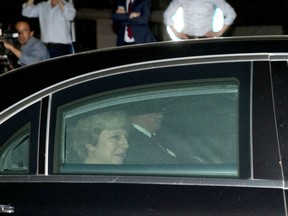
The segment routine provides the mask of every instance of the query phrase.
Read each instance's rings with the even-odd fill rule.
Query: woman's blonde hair
[[[77,154],[81,161],[83,161],[87,158],[88,152],[87,147],[86,149],[86,144],[90,144],[96,146],[98,143],[100,133],[104,130],[108,130],[120,128],[124,128],[125,130],[129,131],[131,127],[131,122],[127,116],[126,112],[120,111],[107,111],[109,112],[104,112],[91,115],[85,117],[80,119],[76,124],[73,131],[72,147],[76,154]]]

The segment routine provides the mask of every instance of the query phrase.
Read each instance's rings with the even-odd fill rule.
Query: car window
[[[29,159],[29,146],[30,142],[29,140],[30,128],[30,124],[27,124],[20,129],[11,137],[7,141],[0,149],[0,174],[10,173],[8,174],[14,173],[18,174],[19,172],[23,173],[28,173],[29,169],[29,165],[28,161]]]
[[[71,173],[144,174],[157,175],[161,174],[176,175],[239,177],[239,82],[237,78],[213,79],[163,83],[159,86],[149,85],[126,89],[120,91],[97,95],[64,105],[58,108],[57,125],[54,171],[58,173]]]

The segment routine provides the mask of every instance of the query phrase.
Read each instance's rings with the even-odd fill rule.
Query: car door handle
[[[10,205],[1,205],[0,203],[0,214],[3,213],[14,213],[14,207]]]

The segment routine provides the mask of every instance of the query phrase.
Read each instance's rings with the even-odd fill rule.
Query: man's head
[[[156,133],[160,128],[161,127],[164,115],[162,112],[157,112],[153,113],[149,113],[136,115],[131,116],[131,120],[133,123],[138,125],[144,128],[151,133]]]
[[[34,31],[31,31],[29,23],[25,21],[21,21],[17,22],[15,27],[19,34],[18,39],[18,40],[21,45],[25,45],[28,41],[34,34]]]
[[[130,111],[128,111],[130,118],[133,123],[138,125],[144,128],[151,133],[156,133],[160,128],[161,127],[164,116],[164,114],[167,108],[168,102],[165,100],[148,100],[146,101],[142,101],[133,103],[128,109]]]

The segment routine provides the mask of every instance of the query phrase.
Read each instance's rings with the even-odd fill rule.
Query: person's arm
[[[173,25],[171,26],[169,26],[175,36],[180,39],[188,39],[188,36],[182,32],[178,32]]]
[[[29,0],[23,4],[22,7],[22,15],[28,17],[38,17],[38,9],[39,8],[35,7],[34,2],[34,0]]]
[[[150,16],[151,0],[146,0],[144,1],[143,1],[133,7],[133,11],[129,14],[129,25],[137,25],[146,24],[149,22]]]
[[[125,7],[126,9],[125,3],[126,5],[126,1],[119,0],[116,7],[113,11],[111,17],[113,21],[120,22],[127,22],[129,18],[129,14],[126,12]]]
[[[67,21],[73,21],[76,15],[76,10],[73,3],[67,2],[62,1],[64,0],[58,0],[58,4],[63,14],[63,15]]]
[[[115,12],[117,14],[125,14],[126,12],[125,13],[125,8],[122,6],[118,6]]]
[[[22,53],[22,52],[11,44],[5,41],[3,41],[4,47],[9,50],[19,59]]]
[[[166,9],[163,14],[163,21],[166,26],[170,27],[170,28],[174,34],[174,35],[180,39],[187,39],[187,35],[181,32],[179,32],[174,28],[174,24],[173,17],[176,13],[179,8],[182,7],[180,1],[176,0],[172,0],[171,2]]]
[[[221,30],[217,32],[208,32],[206,33],[206,37],[218,37],[222,36],[233,23],[236,18],[237,15],[233,7],[224,0],[218,0],[216,6],[217,7],[222,11],[224,18],[224,22],[223,26]]]
[[[129,16],[129,19],[133,19],[138,17],[142,14],[139,12],[131,12]]]
[[[58,0],[58,3],[61,10],[64,11],[64,4],[62,0]]]
[[[205,34],[205,36],[209,38],[212,37],[221,37],[226,31],[230,26],[231,25],[224,24],[221,30],[217,32],[210,31]]]
[[[116,9],[115,12],[112,13],[112,19],[115,21],[123,21],[125,22],[131,20],[129,19],[134,19],[142,15],[141,14],[138,10],[137,12],[133,10],[131,13],[127,13],[124,6],[120,4],[119,4]]]
[[[34,0],[29,0],[26,2],[26,6],[32,6],[34,4]]]

